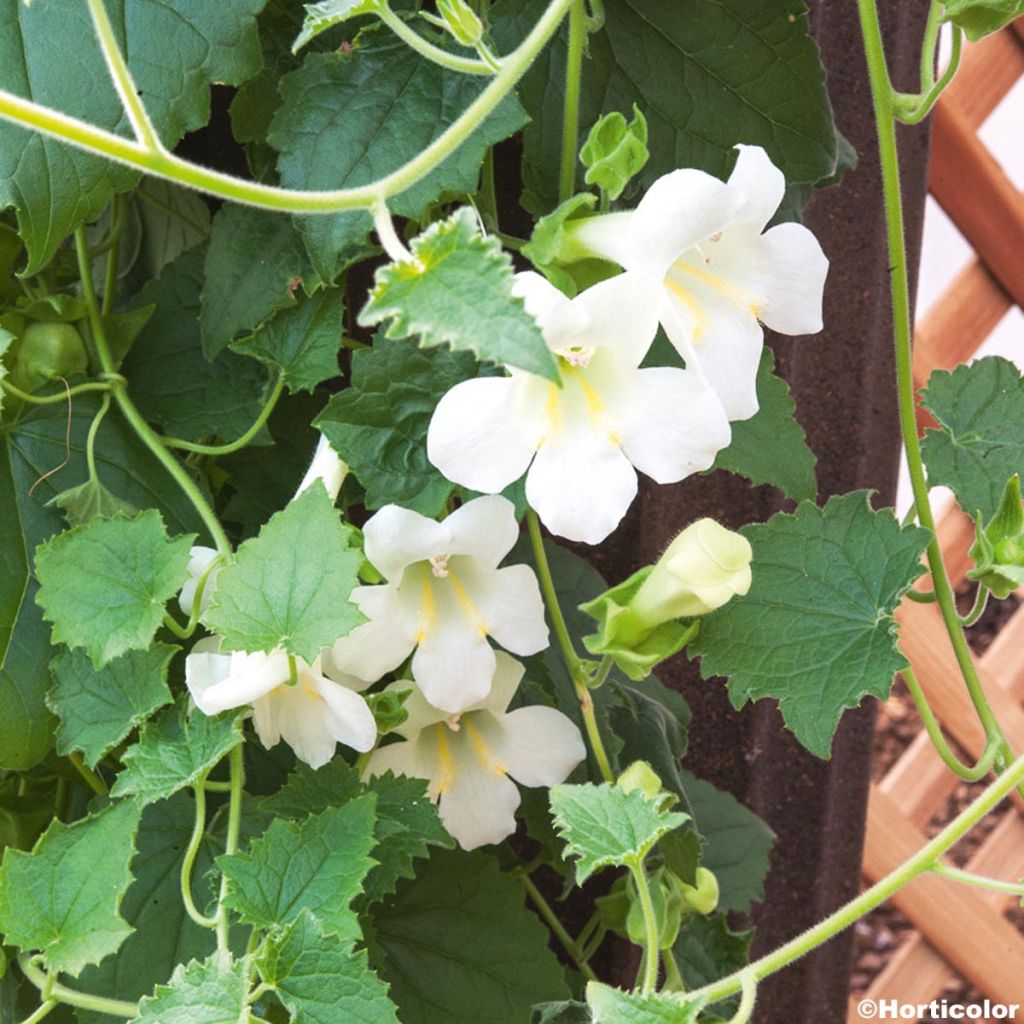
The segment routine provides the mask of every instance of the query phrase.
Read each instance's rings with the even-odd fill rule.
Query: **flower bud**
[[[752,548],[746,538],[723,527],[712,519],[704,518],[692,524],[676,537],[633,598],[631,609],[638,619],[653,626],[672,619],[696,617],[714,611],[735,596],[745,595],[750,589]]]
[[[310,466],[296,492],[296,498],[317,480],[321,481],[332,500],[336,500],[344,480],[348,472],[348,466],[336,454],[325,436],[321,435]]]
[[[1019,475],[1015,474],[1007,483],[997,512],[987,526],[982,526],[980,513],[976,525],[976,539],[970,550],[970,555],[976,565],[966,573],[968,577],[988,587],[996,598],[1003,599],[1024,584],[1024,514]]]
[[[659,797],[663,788],[661,780],[648,763],[643,761],[637,761],[630,765],[618,778],[617,785],[624,792],[628,794],[635,791],[639,791],[647,798],[653,800]]]
[[[683,904],[686,909],[706,916],[714,912],[718,905],[720,895],[719,884],[714,873],[702,866],[696,869],[695,885],[690,885],[678,879],[674,879],[676,886],[682,897]]]
[[[483,39],[483,26],[479,18],[464,0],[437,0],[437,9],[454,39],[462,45],[471,48],[476,46]]]

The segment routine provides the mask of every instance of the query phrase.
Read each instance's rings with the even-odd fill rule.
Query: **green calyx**
[[[611,657],[617,667],[633,680],[640,681],[646,678],[659,663],[679,652],[696,637],[700,622],[671,620],[655,624],[639,615],[632,603],[633,599],[654,570],[655,566],[646,566],[621,583],[581,606],[581,610],[596,620],[599,631],[583,638],[584,645],[591,654]]]
[[[633,104],[633,120],[628,121],[622,113],[615,111],[607,114],[598,120],[591,129],[580,154],[581,161],[587,169],[585,179],[587,184],[598,186],[611,201],[617,200],[628,184],[643,168],[649,159],[647,121],[638,106]]]
[[[484,30],[481,20],[469,5],[463,0],[437,0],[437,9],[444,22],[447,29],[455,40],[462,45],[471,48],[477,46],[483,38]]]
[[[986,526],[982,526],[981,515],[977,516],[975,541],[969,552],[976,565],[966,573],[968,577],[988,587],[995,597],[1002,599],[1024,584],[1024,515],[1019,474],[1014,474],[1007,483],[997,513]]]

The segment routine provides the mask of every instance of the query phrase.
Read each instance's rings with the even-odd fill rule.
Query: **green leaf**
[[[409,341],[379,337],[371,348],[353,354],[351,386],[333,397],[316,422],[337,453],[343,458],[366,490],[365,506],[373,510],[393,502],[428,516],[438,515],[454,488],[428,460],[426,448],[427,430],[436,405],[450,388],[475,375],[475,362],[468,353],[455,353],[443,350],[422,351]]]
[[[96,517],[113,518],[118,515],[130,517],[136,514],[138,510],[112,493],[96,478],[91,478],[84,483],[57,494],[50,503],[60,508],[69,526],[84,525]]]
[[[681,772],[682,781],[696,824],[706,841],[700,863],[715,874],[719,885],[718,910],[746,913],[753,903],[764,898],[764,881],[770,867],[770,856],[775,836],[760,818],[741,804],[730,794],[687,772]]]
[[[34,407],[0,434],[0,769],[25,770],[40,761],[52,744],[55,721],[47,709],[43,697],[52,684],[48,667],[52,655],[50,631],[35,600],[37,586],[29,571],[29,552],[63,526],[59,512],[46,506],[67,486],[88,476],[85,453],[86,436],[99,406],[99,398],[84,394],[75,399],[71,412],[71,432],[68,440],[68,409],[60,403]],[[193,507],[166,471],[119,416],[110,414],[95,440],[96,467],[113,493],[137,507],[158,505],[174,532],[203,528]]]
[[[1024,14],[1024,0],[948,0],[944,4],[943,21],[951,21],[965,31],[969,39],[974,42],[998,30]]]
[[[200,295],[204,278],[204,252],[199,248],[183,253],[165,267],[158,278],[147,281],[136,301],[156,306],[155,312],[129,353],[121,372],[129,379],[132,396],[148,419],[167,433],[191,442],[231,441],[248,430],[260,410],[267,375],[255,364],[231,352],[221,352],[211,361],[204,355],[199,327]]]
[[[502,1024],[529,1019],[531,1007],[537,1002],[564,999],[569,995],[559,963],[548,947],[548,930],[525,906],[522,885],[499,870],[493,859],[481,853],[436,852],[414,881],[402,881],[394,898],[373,912],[371,961],[391,987],[391,998],[397,1003],[403,1024]]]
[[[388,987],[370,970],[366,951],[356,952],[351,945],[326,936],[322,926],[311,910],[305,908],[283,935],[273,941],[269,951],[260,964],[261,973],[298,1024],[387,1024],[398,1024],[395,1007],[388,997]]]
[[[200,245],[208,239],[211,229],[211,213],[206,201],[200,194],[162,179],[146,177],[134,193],[142,230],[142,240],[138,267],[149,279],[161,276],[166,266],[176,260],[179,255]]]
[[[564,784],[553,787],[550,792],[551,806],[557,830],[566,842],[568,854],[577,858],[576,870],[577,884],[582,885],[593,873],[607,866],[638,866],[660,837],[685,824],[687,815],[664,810],[660,799],[648,799],[639,789],[626,793],[615,784]]]
[[[592,1024],[593,1019],[589,1009],[585,1003],[574,1001],[559,1001],[539,1004],[533,1008],[530,1024]]]
[[[220,856],[216,862],[229,880],[227,905],[238,912],[244,922],[262,928],[292,923],[306,908],[315,913],[327,934],[349,941],[361,938],[359,922],[349,905],[361,891],[363,879],[374,863],[369,854],[374,847],[375,797],[369,794],[296,823],[279,819],[272,822],[263,837],[253,841],[248,852]]]
[[[171,150],[186,132],[201,128],[210,116],[210,84],[238,85],[259,70],[261,60],[255,17],[267,0],[239,0],[235,3],[162,5],[143,0],[112,0],[107,5],[116,36],[163,143]],[[0,15],[0,87],[108,130],[127,130],[125,116],[100,50],[86,4],[67,5],[60,0],[36,0],[32,4],[6,3]],[[114,194],[134,186],[139,174],[5,122],[0,127],[0,208],[14,206],[29,255],[26,273],[36,273],[78,225],[96,219]]]
[[[235,961],[226,950],[219,950],[203,962],[193,961],[187,965],[179,965],[172,976],[168,985],[158,985],[153,995],[142,1000],[139,1005],[138,1021],[148,1021],[154,1024],[239,1024],[250,1019],[247,1000],[249,984],[244,961]]]
[[[762,697],[776,697],[787,725],[807,749],[821,758],[829,755],[832,737],[844,708],[857,706],[866,694],[885,699],[895,674],[907,663],[895,644],[896,626],[892,615],[901,598],[923,571],[919,560],[931,534],[917,527],[901,528],[890,510],[872,511],[867,491],[832,498],[823,509],[802,502],[794,515],[776,514],[767,523],[748,526],[741,531],[753,547],[751,591],[706,618],[691,650],[702,656],[701,671],[704,678],[726,674],[731,698],[735,708]]]
[[[61,720],[57,733],[57,751],[64,756],[74,750],[82,751],[86,764],[93,768],[105,754],[124,739],[130,731],[160,708],[171,702],[172,698],[167,682],[168,667],[178,647],[157,643],[147,650],[127,652],[97,671],[85,655],[77,651],[65,651],[50,663],[55,685],[47,697],[48,704]]]
[[[384,266],[376,272],[374,288],[358,319],[362,325],[376,325],[389,320],[386,336],[403,338],[418,334],[422,348],[449,344],[453,350],[472,351],[478,360],[513,366],[558,381],[556,362],[534,318],[526,310],[522,300],[512,296],[514,277],[512,262],[496,238],[481,236],[473,211],[465,207],[443,222],[436,222],[410,244],[413,259]]]
[[[123,896],[131,881],[129,866],[134,853],[134,835],[139,824],[140,808],[134,802],[124,802],[68,826],[55,819],[30,853],[7,849],[0,867],[0,932],[6,936],[6,942],[27,951],[40,951],[48,970],[65,972],[76,978],[85,966],[96,963],[117,950],[132,929],[117,912]]]
[[[195,535],[168,538],[161,514],[152,508],[132,518],[96,519],[57,536],[36,549],[35,570],[41,587],[36,598],[46,619],[53,624],[52,641],[86,649],[97,669],[127,650],[147,649],[162,621],[166,602],[177,593],[187,577],[189,550]]]
[[[169,709],[143,726],[138,741],[127,750],[123,757],[125,768],[119,776],[112,790],[114,796],[136,795],[143,805],[164,799],[192,784],[242,742],[241,719],[236,715],[209,717],[196,710],[190,714],[184,702],[178,707]]]
[[[446,130],[478,96],[487,83],[479,78],[447,70],[411,52],[405,43],[384,32],[363,34],[354,53],[309,54],[301,68],[285,76],[279,84],[283,102],[273,118],[268,140],[280,154],[278,165],[283,186],[300,189],[331,189],[363,186],[392,172],[417,155]],[[488,147],[515,133],[526,118],[515,96],[511,94],[455,152],[422,180],[388,202],[396,215],[418,218],[427,205],[444,193],[467,194],[477,190],[480,167]],[[327,280],[333,280],[353,246],[363,245],[373,221],[365,210],[334,215],[302,218],[298,223],[317,271]]]
[[[624,992],[598,982],[588,982],[586,990],[587,1003],[592,1011],[594,1024],[695,1024],[705,1001],[699,997],[689,997],[679,994],[650,993],[646,995]]]
[[[979,511],[986,523],[997,511],[1007,481],[1013,474],[1024,472],[1024,378],[1016,365],[1001,357],[986,357],[950,371],[934,371],[922,393],[923,401],[942,429],[927,431],[922,446],[930,485],[951,487],[962,509],[973,518]]]
[[[836,136],[819,52],[808,31],[806,6],[799,0],[692,0],[686,3],[666,3],[662,0],[622,0],[605,5],[605,29],[589,37],[581,90],[580,135],[606,113],[629,110],[635,102],[649,123],[650,160],[635,180],[637,188],[647,188],[658,177],[681,166],[693,166],[724,178],[733,166],[736,142],[763,146],[791,184],[820,182],[834,172],[837,155]],[[524,135],[524,180],[535,205],[546,211],[556,206],[567,35],[563,32],[525,77],[519,91],[532,120]],[[489,15],[500,50],[507,50],[524,36],[545,8],[544,0],[499,0]]]
[[[265,525],[257,538],[247,541],[239,548],[234,562],[221,570],[212,605],[204,616],[204,624],[223,637],[225,649],[255,652],[283,649],[312,663],[320,651],[363,621],[363,616],[349,600],[363,558],[359,552],[349,547],[352,534],[342,523],[324,487],[309,487]]]
[[[292,50],[296,53],[323,32],[350,19],[363,15],[376,13],[380,6],[380,0],[320,0],[320,2],[304,4],[305,16],[301,32],[293,43]]]
[[[291,219],[284,215],[228,203],[215,215],[206,255],[200,324],[203,349],[208,358],[213,358],[235,339],[250,334],[278,311],[295,305],[297,288],[303,284],[310,289],[319,282],[309,266],[309,259]]]
[[[156,984],[166,983],[179,963],[207,956],[217,946],[213,931],[196,925],[186,913],[180,894],[181,866],[195,820],[194,801],[189,793],[181,793],[144,809],[136,840],[137,853],[130,866],[134,879],[121,904],[120,914],[135,929],[113,957],[109,957],[97,967],[86,968],[80,979],[81,989],[132,1002],[152,992]],[[213,897],[211,840],[202,842],[192,873],[193,892],[200,909]],[[80,1009],[76,1011],[80,1024],[110,1024],[110,1016]]]
[[[693,914],[688,918],[674,948],[685,983],[690,990],[709,984],[741,969],[747,964],[751,942],[754,934],[753,928],[738,933],[730,930],[726,913],[717,913],[708,917]],[[724,1015],[731,1016],[731,1010]]]
[[[355,769],[341,758],[336,758],[321,768],[314,770],[300,763],[279,791],[262,802],[261,809],[269,814],[294,819],[321,812],[330,807],[342,806],[366,793],[376,794],[375,847],[372,854],[375,863],[366,877],[360,902],[365,905],[375,902],[394,892],[399,878],[412,878],[415,874],[414,861],[430,856],[430,846],[450,848],[455,844],[441,823],[435,804],[427,797],[425,781],[387,773],[362,782]]]
[[[807,444],[803,428],[795,417],[795,407],[787,382],[774,374],[775,360],[773,351],[766,346],[763,351],[758,371],[757,388],[760,409],[751,419],[732,423],[732,439],[730,445],[719,453],[711,470],[721,469],[742,475],[756,485],[769,484],[777,487],[793,500],[814,500],[818,492],[815,471],[816,457]]]
[[[283,395],[267,423],[267,429],[274,442],[272,446],[248,447],[218,460],[218,467],[228,474],[227,486],[223,493],[230,496],[223,505],[222,518],[242,525],[242,537],[254,537],[273,514],[285,507],[293,496],[308,467],[319,438],[318,432],[309,425],[322,408],[324,400],[320,395]]]
[[[312,391],[320,382],[339,376],[338,355],[343,336],[344,292],[343,288],[328,288],[320,291],[278,314],[249,337],[232,345],[235,351],[255,358],[273,367],[278,367],[290,392]]]

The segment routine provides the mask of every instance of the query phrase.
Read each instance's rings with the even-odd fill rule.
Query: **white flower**
[[[439,802],[439,813],[446,828],[465,850],[500,841],[515,830],[515,811],[521,799],[513,778],[526,787],[551,786],[562,783],[587,754],[578,728],[563,713],[545,706],[532,706],[506,711],[523,675],[523,667],[514,659],[500,651],[491,695],[466,709],[461,715],[449,715],[430,706],[415,690],[404,704],[410,718],[396,731],[405,739],[374,751],[366,769],[371,776],[390,771],[428,780],[430,798]],[[408,684],[392,683],[394,689],[408,689]]]
[[[727,184],[694,168],[674,171],[655,181],[635,210],[580,220],[570,228],[574,241],[627,269],[629,276],[659,289],[658,314],[667,333],[689,367],[699,369],[719,395],[731,420],[747,419],[757,411],[756,374],[763,345],[763,325],[788,336],[815,333],[822,329],[822,297],[828,262],[813,234],[802,225],[786,222],[764,230],[784,197],[785,179],[760,146],[739,146],[739,157]]]
[[[414,651],[411,674],[429,701],[449,714],[460,712],[489,693],[497,662],[487,636],[518,655],[534,654],[549,645],[540,589],[532,569],[524,565],[497,568],[519,537],[513,504],[502,496],[485,496],[468,502],[440,523],[395,505],[384,506],[364,527],[366,557],[388,581],[385,585],[355,588],[352,598],[369,620],[333,645],[333,660],[361,678],[375,681],[398,666]]]
[[[594,286],[570,300],[536,273],[518,274],[516,289],[541,326],[548,345],[558,357],[563,386],[513,368],[508,377],[479,378],[456,385],[439,402],[428,431],[428,456],[447,478],[478,491],[498,492],[527,472],[526,497],[550,531],[569,539],[595,544],[607,537],[623,518],[637,491],[637,469],[661,483],[672,483],[711,466],[717,452],[729,444],[731,433],[721,402],[696,372],[674,368],[639,368],[656,334],[660,292],[645,281],[625,274]]]
[[[349,468],[336,454],[325,436],[321,434],[311,463],[294,496],[299,497],[316,479],[321,481],[332,500],[336,499]]]
[[[217,549],[197,545],[190,548],[190,557],[187,567],[188,577],[179,594],[179,607],[186,616],[191,616],[198,586],[211,562],[218,557]],[[220,570],[220,566],[215,566],[207,576],[200,601],[200,612],[205,612],[210,604]]]
[[[288,655],[282,651],[267,653],[221,653],[211,649],[220,645],[217,638],[199,642],[186,659],[185,673],[187,686],[197,707],[208,715],[251,704],[256,732],[265,747],[273,747],[283,738],[292,748],[298,758],[315,769],[326,764],[334,754],[338,742],[361,752],[370,751],[376,740],[376,723],[365,699],[352,689],[323,676],[319,658],[310,665],[296,657],[297,680],[292,683]]]

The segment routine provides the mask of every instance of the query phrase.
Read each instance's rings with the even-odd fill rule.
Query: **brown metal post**
[[[895,389],[884,216],[872,110],[855,3],[821,0],[812,7],[812,22],[829,76],[829,87],[839,128],[859,152],[860,164],[839,186],[815,197],[806,218],[831,260],[824,333],[807,339],[772,339],[781,370],[791,383],[801,419],[817,457],[820,499],[859,488],[875,488],[880,505],[894,502],[900,448]],[[734,793],[769,822],[778,838],[765,900],[755,914],[757,953],[765,952],[797,934],[855,895],[859,885],[874,714],[870,704],[847,715],[835,739],[832,759],[824,763],[805,752],[783,729],[775,708],[766,701],[735,714],[718,681],[701,682],[695,667],[677,659],[662,677],[683,691],[695,711],[687,766]],[[784,505],[770,488],[752,489],[733,479],[689,481],[673,488],[646,488],[599,562],[613,581],[654,558],[682,525],[700,515],[711,515],[731,526],[765,519]],[[852,942],[849,933],[762,985],[756,1016],[758,1024],[839,1024],[846,1020]],[[928,0],[903,0],[881,4],[894,81],[907,92],[916,88],[920,41]],[[915,277],[927,180],[928,129],[904,131],[901,138],[910,249]]]

